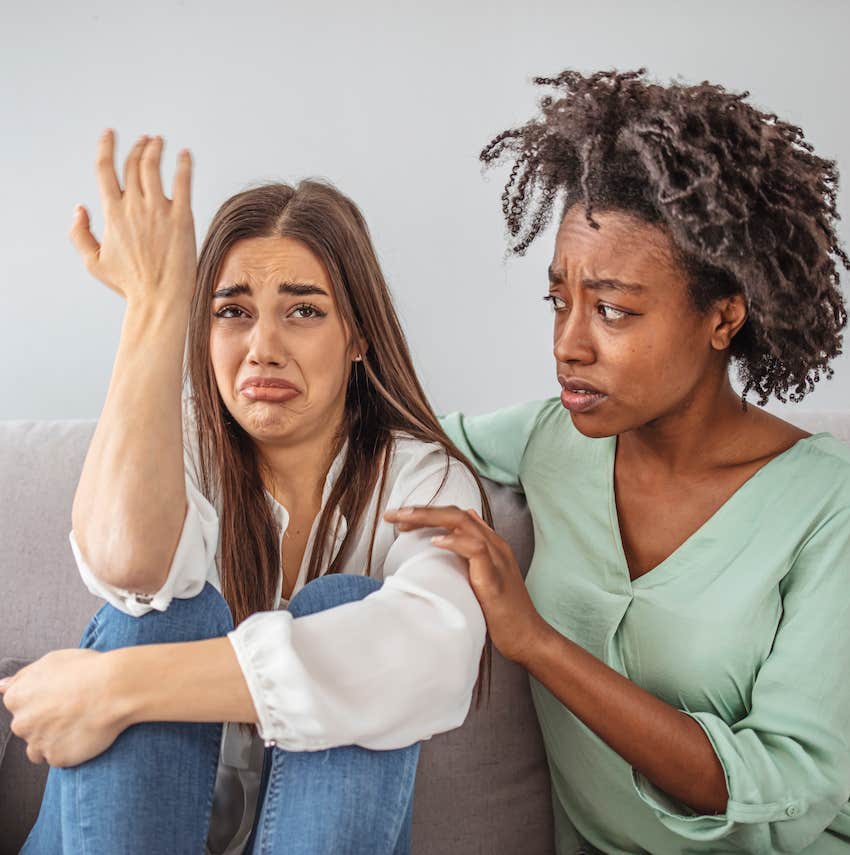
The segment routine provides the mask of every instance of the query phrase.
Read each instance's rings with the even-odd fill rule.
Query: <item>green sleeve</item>
[[[521,490],[521,464],[527,446],[541,412],[549,401],[543,400],[516,405],[487,414],[470,417],[458,412],[439,417],[442,428],[450,439],[469,460],[481,475],[502,484]]]
[[[748,715],[731,726],[709,712],[688,713],[702,726],[724,769],[729,796],[724,815],[699,816],[671,799],[636,771],[632,772],[639,796],[652,807],[663,824],[686,839],[716,845],[717,851],[754,853],[799,852],[813,843],[847,806],[850,789],[850,561],[850,509],[844,508],[822,523],[803,546],[780,585],[783,613],[772,649],[755,678]]]

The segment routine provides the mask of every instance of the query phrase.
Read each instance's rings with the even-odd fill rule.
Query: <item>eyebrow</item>
[[[638,294],[642,293],[646,290],[644,286],[638,283],[631,283],[613,278],[605,278],[599,279],[583,278],[582,285],[586,288],[592,290],[597,290],[608,289],[633,294]],[[548,269],[548,275],[550,283],[555,284],[560,284],[565,280],[562,272],[550,266]]]
[[[278,294],[288,294],[297,296],[320,295],[328,296],[327,291],[314,283],[288,282],[283,282],[278,285]],[[226,298],[243,295],[252,295],[252,289],[248,284],[240,283],[217,289],[213,294],[213,298]]]

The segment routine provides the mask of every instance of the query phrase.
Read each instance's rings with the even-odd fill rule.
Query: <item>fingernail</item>
[[[413,509],[408,507],[397,509],[397,513],[401,516],[409,516],[413,514]]]
[[[446,541],[446,537],[441,535],[437,535],[439,536],[434,536],[430,539],[432,543],[437,544],[441,544]]]
[[[7,678],[0,679],[0,688],[5,688],[8,683],[10,682],[11,678],[7,677]]]

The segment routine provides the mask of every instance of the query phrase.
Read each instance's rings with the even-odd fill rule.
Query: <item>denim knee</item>
[[[94,616],[84,634],[81,646],[105,650],[128,646],[153,643],[168,643],[200,640],[222,636],[233,630],[233,619],[228,605],[217,589],[208,582],[196,596],[189,598],[173,598],[165,612],[153,610],[139,617],[130,616],[109,604],[104,605]]]
[[[291,600],[288,609],[295,618],[318,612],[346,603],[362,599],[380,588],[382,583],[378,580],[367,576],[339,573],[334,573],[321,576],[305,585]]]

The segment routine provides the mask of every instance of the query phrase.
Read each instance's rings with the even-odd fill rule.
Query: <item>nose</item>
[[[586,365],[595,362],[595,350],[592,343],[588,320],[581,306],[577,306],[570,312],[556,317],[553,352],[556,360],[559,364],[579,364]]]
[[[247,361],[256,364],[283,365],[288,359],[284,338],[279,325],[273,317],[267,316],[262,316],[252,325],[248,343]]]

